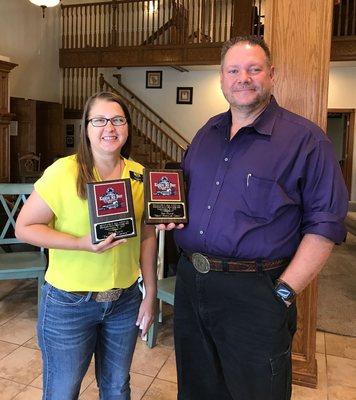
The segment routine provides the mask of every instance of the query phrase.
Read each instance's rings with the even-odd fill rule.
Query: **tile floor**
[[[28,281],[0,281],[0,400],[41,400],[41,357],[36,342],[35,328],[36,318],[36,286],[34,282]],[[298,386],[293,387],[293,400],[356,400],[356,338],[346,337],[321,332],[317,332],[317,354],[319,381],[317,389],[311,389]],[[158,345],[152,349],[148,349],[145,343],[138,339],[131,371],[132,400],[175,400],[177,391],[172,333],[172,318],[168,315],[163,326],[160,331]],[[92,363],[82,385],[80,400],[97,400],[98,396],[94,376],[94,369]]]

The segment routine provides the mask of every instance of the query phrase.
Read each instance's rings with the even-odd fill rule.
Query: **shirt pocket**
[[[246,178],[246,184],[242,193],[242,200],[244,211],[246,214],[252,217],[261,218],[265,220],[270,220],[286,211],[291,206],[296,206],[296,203],[278,183],[277,181],[257,177],[249,173]]]

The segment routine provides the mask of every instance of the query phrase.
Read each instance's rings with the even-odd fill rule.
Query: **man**
[[[291,342],[296,329],[296,313],[295,296],[305,288],[323,267],[335,243],[341,243],[345,237],[343,222],[347,209],[347,192],[329,139],[315,124],[280,107],[271,94],[274,78],[274,68],[271,64],[269,48],[261,39],[247,36],[235,38],[226,43],[222,49],[221,70],[221,88],[230,106],[230,111],[211,118],[195,137],[183,162],[183,166],[188,186],[189,224],[175,233],[176,242],[182,250],[177,273],[175,301],[175,343],[178,378],[178,400],[286,400],[291,398]],[[174,223],[165,227],[159,224],[159,229],[173,229]]]

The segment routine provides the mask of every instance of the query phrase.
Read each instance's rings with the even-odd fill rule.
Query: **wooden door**
[[[11,182],[19,182],[18,159],[18,154],[23,155],[30,152],[36,153],[36,101],[22,98],[10,97],[10,109],[13,116],[12,118],[18,122],[17,136],[10,136],[10,161],[11,169],[10,174],[11,178]]]
[[[9,128],[11,116],[9,112],[9,87],[8,78],[9,72],[18,65],[0,60],[0,182],[8,182],[10,179],[10,151]]]
[[[10,177],[9,147],[10,149],[9,140],[9,123],[4,121],[0,118],[0,152],[1,156],[0,159],[0,182],[8,182]]]
[[[65,137],[63,127],[63,109],[61,104],[41,101],[37,101],[36,106],[36,113],[37,117],[36,132],[37,152],[41,154],[41,168],[44,169],[54,162],[55,159],[64,155],[65,153]]]
[[[350,199],[351,194],[353,159],[353,144],[354,132],[355,110],[351,109],[328,109],[328,116],[327,133],[334,145],[336,154],[342,171],[349,194]]]

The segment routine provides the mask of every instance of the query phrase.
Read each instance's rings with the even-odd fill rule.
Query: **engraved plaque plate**
[[[174,170],[170,169],[166,169],[158,170],[154,169],[150,170],[146,169],[144,173],[145,201],[144,200],[145,214],[145,222],[148,224],[158,224],[163,223],[167,224],[171,222],[176,223],[188,223],[186,199],[183,176],[183,171],[179,169]]]
[[[137,236],[130,179],[120,179],[118,180],[88,183],[87,186],[88,201],[90,220],[92,239],[92,243],[98,243],[107,238],[110,234],[115,233],[117,239]]]

